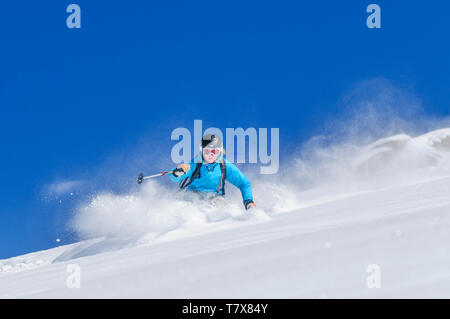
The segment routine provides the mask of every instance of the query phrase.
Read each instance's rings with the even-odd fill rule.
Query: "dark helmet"
[[[211,134],[207,134],[202,137],[201,144],[201,148],[222,148],[222,142],[219,136],[217,135]]]

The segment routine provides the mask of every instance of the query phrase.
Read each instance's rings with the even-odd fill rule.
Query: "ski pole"
[[[163,176],[165,175],[173,172],[173,170],[165,172],[161,172],[161,173],[149,176],[144,176],[143,173],[138,174],[137,183],[140,184],[145,180],[150,179],[156,177]]]

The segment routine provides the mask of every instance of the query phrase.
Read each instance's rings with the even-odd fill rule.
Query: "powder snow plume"
[[[314,160],[297,160],[291,165],[293,173],[288,176],[283,174],[276,178],[266,179],[262,176],[250,175],[254,194],[260,213],[258,221],[270,219],[270,215],[305,207],[317,203],[365,191],[390,187],[394,185],[409,184],[450,174],[450,128],[433,131],[416,137],[403,134],[382,139],[363,147],[348,144],[323,148],[315,146]],[[227,199],[229,203],[226,207],[214,210],[205,209],[204,203],[197,201],[186,201],[182,194],[176,193],[176,183],[172,189],[162,185],[156,181],[150,181],[134,192],[119,195],[108,192],[98,194],[89,203],[80,206],[72,224],[82,239],[99,237],[127,239],[132,243],[142,240],[146,241],[164,236],[180,237],[223,226],[235,226],[243,222],[247,222],[239,193],[235,190]]]
[[[450,124],[449,119],[429,117],[424,114],[419,100],[381,79],[376,79],[362,83],[343,98],[344,110],[340,115],[331,117],[317,135],[313,136],[287,159],[280,159],[280,171],[273,175],[262,175],[245,167],[243,171],[250,179],[257,208],[257,218],[250,218],[244,211],[240,194],[233,186],[228,185],[227,206],[210,212],[201,202],[193,200],[186,201],[182,194],[176,192],[177,184],[167,185],[155,179],[119,194],[109,191],[98,191],[89,201],[79,205],[71,224],[80,239],[104,237],[124,243],[146,242],[168,238],[176,238],[227,227],[233,227],[250,222],[268,221],[275,214],[296,210],[323,202],[369,191],[410,184],[449,175],[450,139]]]

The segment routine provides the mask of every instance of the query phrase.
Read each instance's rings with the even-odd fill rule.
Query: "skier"
[[[196,158],[190,163],[178,165],[169,176],[174,181],[180,183],[180,189],[197,193],[202,197],[211,198],[218,198],[225,195],[225,181],[228,181],[235,186],[240,189],[242,196],[245,209],[248,210],[256,206],[253,200],[251,185],[247,177],[233,164],[226,160],[223,156],[224,152],[221,139],[216,135],[209,134],[202,137],[200,145],[200,152]]]

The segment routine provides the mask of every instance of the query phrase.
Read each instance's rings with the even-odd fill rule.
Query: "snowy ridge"
[[[450,153],[450,129],[441,129],[413,138],[405,134],[402,134],[380,140],[368,146],[362,151],[360,156],[354,163],[373,169],[385,169],[389,166],[403,167],[407,165],[413,166],[414,168],[439,166],[443,161],[448,160]]]

